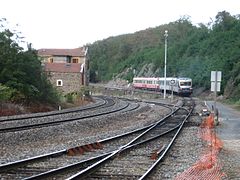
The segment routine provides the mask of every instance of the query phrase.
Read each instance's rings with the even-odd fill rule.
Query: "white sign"
[[[211,71],[211,91],[215,91],[213,92],[217,91],[215,92],[220,92],[221,79],[222,73],[221,71]]]
[[[215,90],[215,82],[211,82],[211,91],[214,92]],[[217,82],[217,90],[215,91],[220,92],[220,87],[221,83],[219,82]]]
[[[222,72],[220,71],[211,71],[211,82],[214,82],[212,81],[216,82],[215,81],[220,82],[221,82],[221,80]],[[217,74],[216,75],[216,73],[217,73]],[[217,78],[217,79],[216,80],[216,78]]]

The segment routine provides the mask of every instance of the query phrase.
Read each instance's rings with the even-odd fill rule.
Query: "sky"
[[[151,0],[0,0],[0,18],[6,18],[10,27],[21,32],[26,43],[32,43],[32,47],[36,49],[45,48],[74,48],[81,47],[87,44],[113,36],[132,33],[149,28],[158,26],[175,21],[186,15],[191,17],[190,19],[194,25],[201,23],[206,24],[214,20],[217,13],[225,10],[232,15],[240,14],[240,0]],[[24,44],[20,46],[26,46]]]

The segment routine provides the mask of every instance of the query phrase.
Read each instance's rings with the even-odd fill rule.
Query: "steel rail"
[[[86,177],[88,174],[87,170],[88,172],[89,170],[91,171],[98,167],[101,163],[110,158],[114,157],[115,155],[120,153],[125,150],[130,149],[136,146],[138,146],[147,142],[151,141],[169,133],[177,129],[181,124],[178,124],[178,125],[156,136],[145,140],[137,143],[132,144],[128,146],[122,146],[120,150],[117,150],[107,153],[91,158],[87,159],[83,161],[68,165],[64,167],[62,167],[48,171],[43,173],[26,178],[23,179],[25,180],[36,179],[40,179],[54,176],[55,175],[64,171],[67,171],[71,169],[81,165],[85,163],[90,163],[93,161],[97,160],[99,161],[94,164],[90,165],[85,169],[81,172],[84,173],[86,172],[87,174],[84,174],[80,177],[82,178]],[[79,178],[79,175],[75,174],[75,175],[67,179],[75,178]]]
[[[114,152],[98,162],[75,174],[68,178],[66,179],[68,180],[72,180],[84,178],[88,176],[90,174],[96,169],[100,166],[104,164],[118,154],[130,148],[132,148],[143,143],[148,142],[159,137],[160,136],[153,137],[148,140],[144,140],[143,142],[136,143],[136,145],[133,143],[136,142],[140,138],[146,134],[155,127],[161,123],[163,119],[165,120],[166,119],[176,112],[176,111],[180,109],[180,106],[178,109],[174,110],[171,114],[167,115],[167,116],[159,121],[152,126],[147,129],[142,133],[126,144],[120,147],[119,148],[118,150],[114,151]],[[174,129],[172,129],[166,132],[170,132]],[[178,125],[174,128],[176,128],[180,125]],[[162,133],[165,134],[167,133]]]
[[[52,116],[71,113],[82,111],[93,109],[99,108],[107,104],[108,100],[102,98],[101,100],[103,100],[100,104],[96,103],[94,103],[98,105],[93,106],[87,105],[83,107],[77,108],[79,109],[73,108],[75,109],[70,108],[68,109],[64,109],[60,111],[54,111],[42,113],[36,113],[30,114],[18,115],[22,117],[14,117],[8,116],[8,118],[4,119],[0,119],[0,122],[6,122],[20,120],[24,120],[38,118]],[[5,118],[4,116],[0,118]],[[99,97],[98,99],[100,99]]]
[[[6,171],[18,167],[34,162],[45,159],[49,157],[53,157],[51,156],[57,157],[55,156],[60,155],[68,152],[67,151],[66,149],[64,150],[57,151],[50,153],[41,155],[32,157],[30,158],[20,160],[4,164],[1,164],[0,167],[0,172]]]
[[[47,155],[44,156],[44,155],[37,157],[27,159],[27,163],[29,163],[31,163],[31,161],[36,161],[45,158],[53,156],[56,156],[57,153],[59,155],[67,153],[67,150],[61,150],[63,151],[59,151],[56,153],[51,153]],[[1,169],[3,170],[12,169],[14,165],[14,167],[22,166],[25,163],[24,160],[23,160],[16,162],[7,164],[7,165],[1,167],[0,165],[0,171]],[[40,178],[41,177],[47,177],[49,173],[52,174],[57,174],[57,172],[61,172],[64,169],[66,169],[63,167],[53,170],[48,171],[50,172],[45,172],[39,175]],[[140,128],[131,132],[130,132],[123,134],[122,137],[135,132],[145,130],[145,129],[155,125],[154,123],[146,127]],[[115,138],[120,138],[121,136],[121,135],[120,135],[118,135],[113,138],[108,138],[98,141],[102,143],[108,141],[109,141]],[[105,158],[107,154],[109,158],[116,153],[112,152],[111,151],[111,155],[110,153],[103,155]],[[76,166],[80,164],[76,163],[72,165],[69,165],[67,168],[72,168]],[[172,112],[168,114],[165,118],[166,118],[172,115],[172,114],[177,111],[172,109]],[[132,140],[130,144],[127,145],[129,145],[129,148],[131,143],[132,145],[131,146],[134,146],[141,143],[140,141],[140,143],[132,144],[134,142]],[[126,146],[122,146],[121,148],[122,150],[127,147]],[[37,178],[38,176],[37,174],[37,176],[33,176],[32,178]],[[160,120],[161,123],[164,118]],[[170,108],[169,106],[168,108]],[[156,136],[155,138],[157,138]],[[32,177],[28,177],[30,178]]]
[[[93,162],[102,160],[103,159],[110,155],[111,155],[112,152],[107,153],[103,154],[102,154],[98,156],[87,159],[79,162],[75,163],[62,167],[45,172],[35,175],[25,178],[23,179],[26,180],[35,179],[39,179],[48,178],[48,177],[56,175],[64,171],[67,171],[84,164]]]
[[[161,155],[155,162],[148,170],[145,174],[141,176],[142,177],[138,179],[141,180],[147,179],[148,176],[149,178],[150,173],[155,169],[160,162],[165,156],[166,154],[169,150],[173,144],[179,134],[182,129],[182,128],[184,125],[184,124],[188,118],[189,118],[193,111],[194,107],[194,104],[193,106],[186,117],[185,118],[183,122],[181,123],[179,128],[171,141],[167,146],[166,148]]]
[[[27,125],[11,127],[0,129],[0,133],[9,132],[13,132],[25,130],[36,128],[40,128],[45,127],[56,125],[67,122],[80,120],[95,117],[105,115],[113,113],[115,113],[122,110],[127,108],[129,105],[129,103],[126,104],[126,105],[114,110],[108,111],[106,112],[98,113],[91,115],[87,115],[83,117],[73,118],[66,119],[58,121],[45,122],[36,124]]]
[[[6,171],[14,168],[23,166],[23,165],[31,163],[45,159],[49,157],[55,157],[59,155],[66,154],[68,151],[68,149],[64,149],[66,150],[63,150],[47,154],[34,157],[18,161],[9,163],[2,165],[0,165],[0,172],[2,171]],[[99,143],[102,143],[119,138],[142,131],[150,127],[155,125],[155,123],[149,125],[135,130],[112,137],[100,140]],[[167,116],[159,120],[159,122],[161,122],[168,117],[172,115],[175,111],[172,110]],[[53,172],[54,174],[54,171]]]
[[[49,157],[58,155],[59,154],[67,153],[68,149],[63,149],[65,150],[62,150],[46,154],[25,159],[13,162],[0,165],[0,173],[3,169],[6,170],[12,168],[16,166],[20,166],[24,163],[30,163],[40,159]],[[103,143],[116,139],[129,135],[142,131],[149,128],[150,127],[156,124],[154,123],[151,124],[141,128],[136,129],[132,131],[131,131],[121,134],[107,138],[98,141],[96,142]],[[172,109],[171,113],[167,114],[167,116],[159,120],[159,121],[163,121],[166,118],[170,116],[174,113]]]

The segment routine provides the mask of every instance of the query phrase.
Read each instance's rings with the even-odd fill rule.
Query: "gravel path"
[[[221,162],[222,166],[222,169],[225,174],[225,176],[221,179],[228,180],[236,180],[240,179],[240,125],[240,112],[236,110],[232,107],[228,105],[217,102],[217,107],[219,111],[219,120],[220,124],[215,128],[216,133],[223,143],[223,147],[219,154],[219,158]],[[210,107],[212,106],[214,102],[212,101],[207,101],[207,105]]]

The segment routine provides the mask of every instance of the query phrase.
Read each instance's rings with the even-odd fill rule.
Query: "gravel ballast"
[[[116,116],[107,116],[89,119],[77,122],[74,122],[47,128],[48,127],[43,128],[12,133],[5,133],[1,134],[0,141],[1,146],[0,155],[0,164],[4,164],[10,162],[26,158],[72,147],[89,143],[115,135],[153,123],[158,119],[169,113],[169,110],[165,108],[142,102],[140,109],[133,112],[126,113]],[[194,115],[190,117],[184,128],[177,139],[168,155],[161,164],[159,169],[155,172],[157,179],[174,179],[175,177],[194,165],[201,157],[204,153],[204,151],[208,145],[204,140],[202,140],[199,134],[200,127],[199,126],[204,118],[198,115],[204,106],[204,104],[196,99],[196,106],[194,111]],[[236,141],[230,145],[234,148],[224,148],[219,155],[219,159],[223,160],[223,171],[228,169],[240,167],[236,165],[236,162],[239,166],[240,159],[234,159],[234,155],[239,154],[239,142]],[[239,177],[236,170],[231,172],[232,174],[224,177],[224,179],[235,179]],[[223,142],[226,144],[230,142]]]

